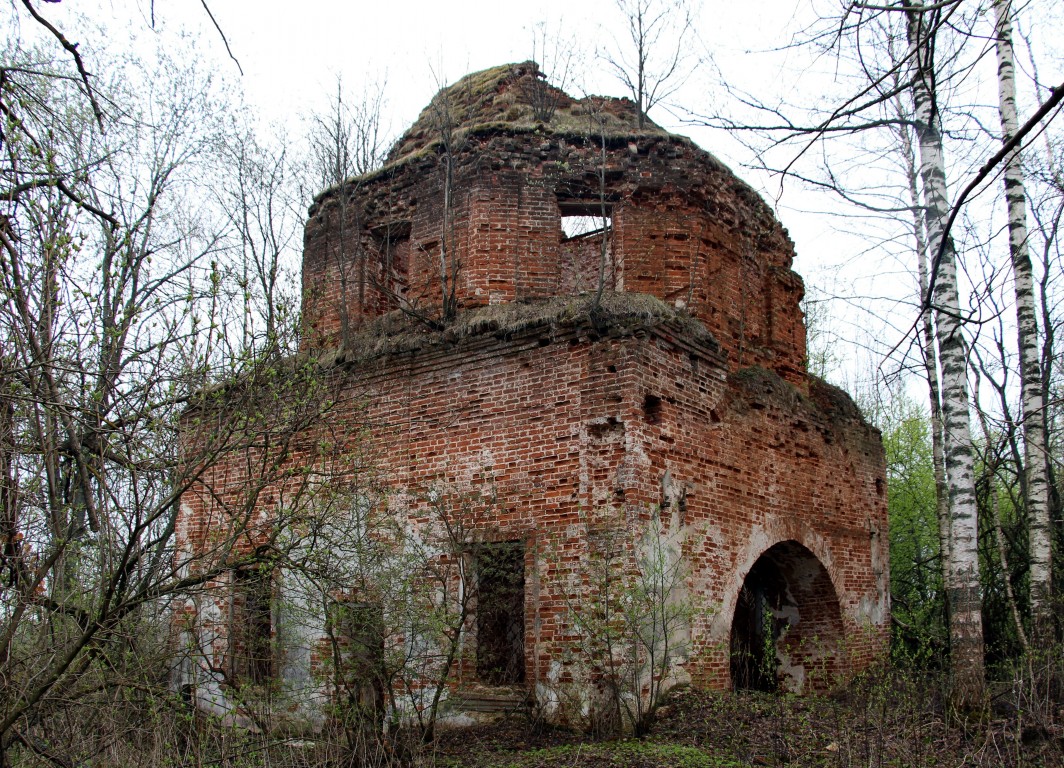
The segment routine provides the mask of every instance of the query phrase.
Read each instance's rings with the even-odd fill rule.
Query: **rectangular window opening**
[[[338,600],[333,607],[332,625],[339,652],[338,662],[341,673],[338,678],[339,694],[347,699],[347,703],[357,704],[364,712],[382,712],[384,703],[383,690],[384,666],[384,613],[380,603],[351,599]]]
[[[560,219],[558,293],[575,295],[600,289],[618,290],[618,274],[614,254],[614,202],[590,195],[585,199],[566,198],[557,200]]]
[[[587,238],[609,232],[611,228],[611,218],[598,216],[562,216],[561,221],[563,236],[563,242],[580,239]]]
[[[403,303],[407,290],[409,278],[411,242],[410,244],[411,222],[406,220],[398,220],[379,225],[371,230],[376,242],[380,260],[380,275],[374,278],[376,286],[383,294],[385,305],[382,311],[388,311]]]
[[[232,636],[231,643],[232,674],[235,682],[262,685],[273,679],[274,668],[272,606],[273,592],[273,575],[270,570],[259,568],[243,568],[233,572]]]
[[[612,229],[612,204],[608,202],[594,201],[559,201],[559,208],[561,220],[562,242],[593,237],[602,234],[608,235]]]
[[[481,544],[474,550],[477,590],[476,615],[477,649],[476,662],[478,675],[481,681],[490,685],[509,685],[525,683],[525,636],[524,605],[525,601],[524,546],[521,541]]]

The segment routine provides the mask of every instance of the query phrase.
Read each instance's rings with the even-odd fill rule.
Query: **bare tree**
[[[921,308],[919,335],[924,374],[928,385],[932,450],[932,463],[936,494],[936,516],[938,524],[941,569],[944,584],[949,584],[952,565],[951,549],[952,545],[950,500],[945,461],[944,433],[939,378],[939,357],[936,343],[934,317],[929,304]],[[900,105],[901,99],[895,99],[900,119],[896,131],[901,143],[901,153],[904,160],[913,220],[914,247],[917,263],[919,296],[928,295],[928,251],[919,192],[917,165],[910,127],[902,121],[907,121],[908,111]]]
[[[600,55],[616,76],[629,91],[638,108],[637,128],[644,128],[647,113],[655,106],[669,98],[683,85],[700,62],[700,57],[692,55],[693,15],[687,0],[617,0],[617,6],[626,24],[626,38],[615,42],[613,47],[602,51]]]
[[[308,199],[324,190],[335,189],[349,183],[357,190],[362,177],[380,167],[384,160],[390,144],[390,136],[383,119],[386,83],[381,81],[367,85],[359,96],[353,96],[345,90],[341,77],[337,77],[335,94],[326,112],[313,116],[308,132],[309,160],[303,195]],[[338,240],[331,252],[339,278],[341,339],[347,341],[354,329],[351,324],[350,307],[356,304],[360,311],[366,302],[366,289],[373,279],[373,269],[369,262],[370,254],[362,242],[357,208],[349,207],[339,214]],[[354,220],[348,221],[348,214],[354,216]]]
[[[217,139],[228,131],[226,117],[210,107],[216,94],[210,79],[162,54],[157,63],[96,61],[90,101],[78,66],[61,47],[23,48],[12,42],[0,62],[0,108],[4,112],[0,164],[0,461],[0,539],[0,766],[22,752],[61,765],[84,763],[118,736],[101,727],[82,730],[88,710],[117,712],[135,700],[162,701],[168,689],[169,608],[233,569],[273,559],[271,551],[244,548],[258,494],[279,480],[294,435],[319,417],[330,398],[306,368],[224,343],[234,312],[226,303],[243,288],[228,285],[226,226],[203,204],[200,181],[215,168]],[[242,447],[258,460],[224,524],[216,528],[208,546],[185,557],[174,551],[181,500],[223,454]],[[276,290],[276,268],[261,251],[257,265],[265,294]],[[192,414],[210,413],[223,401],[227,418],[201,423],[193,434],[181,430],[197,423]],[[275,315],[267,321],[278,338],[289,334],[287,318]]]
[[[383,80],[369,83],[359,95],[353,95],[346,90],[342,78],[337,75],[334,94],[327,111],[312,117],[308,134],[312,194],[336,186],[351,178],[364,175],[378,168],[383,161],[390,144],[390,136],[387,126],[383,121],[387,83]]]
[[[283,134],[262,140],[250,126],[243,126],[219,147],[221,165],[217,175],[223,182],[216,187],[219,205],[229,223],[229,235],[238,258],[232,260],[223,281],[241,292],[233,306],[234,316],[227,326],[241,328],[239,350],[245,354],[261,354],[268,351],[287,354],[295,350],[296,319],[301,298],[295,288],[298,284],[299,235],[306,205],[299,189],[299,157],[294,154]]]
[[[457,241],[456,212],[458,197],[462,192],[459,182],[457,164],[461,153],[465,149],[467,138],[462,130],[459,101],[465,94],[461,91],[462,83],[447,85],[440,76],[435,75],[439,90],[428,107],[431,117],[432,127],[439,139],[437,151],[440,177],[441,208],[440,237],[438,245],[438,272],[440,283],[440,302],[441,322],[446,323],[454,319],[458,308],[458,282],[462,267]],[[473,88],[468,82],[466,87]]]
[[[579,55],[576,41],[573,37],[564,35],[559,30],[549,31],[544,21],[533,27],[532,40],[532,61],[538,64],[540,72],[519,79],[517,83],[521,99],[531,107],[534,119],[543,123],[550,123],[565,94],[566,89],[579,63]]]
[[[684,653],[682,635],[696,609],[685,591],[686,568],[681,554],[683,536],[654,518],[636,530],[622,524],[615,526],[584,523],[589,548],[581,563],[580,580],[588,586],[591,596],[588,602],[570,605],[571,619],[576,632],[578,655],[590,674],[586,689],[599,691],[602,699],[591,703],[590,726],[599,736],[610,737],[629,729],[642,736],[647,732],[670,684],[670,674],[678,656]]]

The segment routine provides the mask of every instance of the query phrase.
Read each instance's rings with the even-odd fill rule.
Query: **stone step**
[[[449,708],[458,711],[486,713],[498,713],[524,711],[530,709],[532,705],[532,699],[529,691],[490,691],[462,690],[455,693],[448,701]]]

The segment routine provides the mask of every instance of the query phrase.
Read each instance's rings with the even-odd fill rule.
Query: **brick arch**
[[[764,551],[750,567],[735,598],[729,639],[730,673],[733,688],[799,692],[829,689],[841,671],[844,630],[838,595],[828,570],[812,551],[796,540],[791,539],[776,543]]]

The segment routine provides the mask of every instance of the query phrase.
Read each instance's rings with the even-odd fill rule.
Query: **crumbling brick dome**
[[[314,202],[306,230],[303,279],[306,346],[313,348],[335,345],[372,319],[397,309],[431,322],[459,309],[602,291],[648,294],[699,319],[726,350],[732,369],[759,364],[793,381],[801,380],[806,339],[799,304],[804,286],[792,269],[793,243],[762,199],[711,154],[649,122],[638,129],[636,107],[630,100],[592,96],[577,100],[548,84],[534,62],[526,62],[477,72],[440,91],[394,148],[381,169],[323,192]]]

